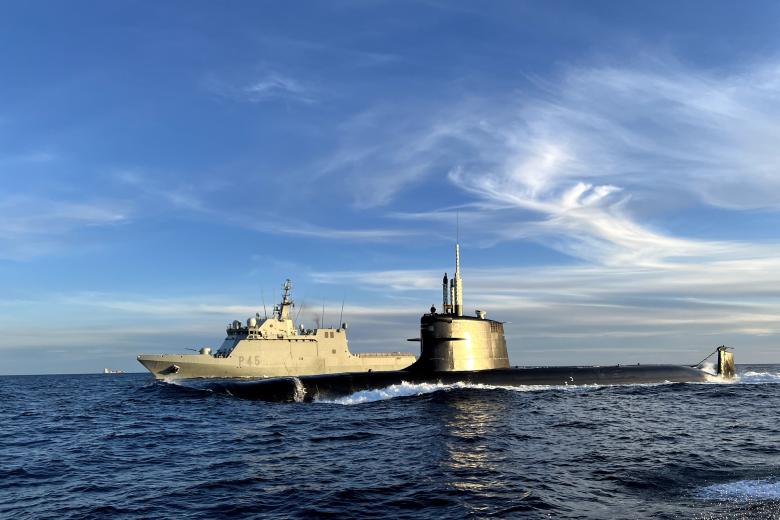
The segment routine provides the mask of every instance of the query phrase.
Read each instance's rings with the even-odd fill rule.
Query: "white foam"
[[[293,377],[295,388],[294,394],[293,398],[294,402],[299,402],[297,403],[303,402],[306,394],[306,390],[300,379],[297,377]]]
[[[765,480],[744,480],[735,482],[712,485],[702,488],[696,493],[696,497],[705,500],[715,500],[741,502],[768,500],[780,500],[780,482]]]
[[[600,388],[604,385],[533,385],[511,386],[499,386],[461,382],[449,384],[437,383],[410,383],[405,381],[401,383],[378,389],[358,391],[348,396],[333,399],[321,398],[314,399],[318,402],[345,405],[352,405],[404,397],[417,396],[440,391],[449,391],[455,389],[468,389],[491,390],[500,389],[521,392],[533,392],[553,390],[578,391],[587,391]]]
[[[213,392],[213,389],[208,387],[209,381],[207,380],[181,379],[177,378],[165,378],[154,382],[158,383],[181,387],[189,389],[207,392]]]
[[[717,366],[714,360],[708,358],[697,367],[708,373],[713,375],[717,374]]]
[[[780,373],[774,372],[765,372],[747,371],[739,374],[739,383],[746,384],[780,383]]]

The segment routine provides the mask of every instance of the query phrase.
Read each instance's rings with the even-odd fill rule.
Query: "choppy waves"
[[[153,382],[145,375],[0,378],[0,425],[0,518],[69,520],[114,516],[135,520],[163,515],[200,520],[230,516],[237,518],[459,518],[514,517],[535,519],[668,518],[779,518],[780,496],[780,366],[742,366],[737,384],[668,384],[612,386],[535,386],[511,388],[485,385],[401,384],[320,404],[283,404],[239,399],[211,390],[209,381]]]

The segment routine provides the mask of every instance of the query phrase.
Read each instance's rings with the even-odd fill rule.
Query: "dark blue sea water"
[[[671,384],[644,386],[501,389],[427,385],[403,386],[355,395],[336,403],[280,404],[239,400],[190,385],[155,382],[146,374],[0,377],[0,517],[5,518],[289,518],[780,518],[780,366],[738,366],[742,379],[732,384]]]

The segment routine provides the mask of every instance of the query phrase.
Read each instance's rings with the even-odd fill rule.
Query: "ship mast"
[[[281,303],[279,307],[278,316],[278,320],[285,320],[289,319],[289,308],[295,305],[290,297],[290,291],[292,287],[292,283],[290,279],[286,279],[282,287],[283,289],[283,298]]]

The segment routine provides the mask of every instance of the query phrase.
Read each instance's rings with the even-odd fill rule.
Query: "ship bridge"
[[[346,329],[346,324],[342,324],[340,329],[328,328],[305,329],[303,325],[297,326],[290,313],[295,304],[291,296],[292,282],[288,278],[282,286],[283,293],[281,302],[274,307],[271,317],[261,318],[259,313],[247,319],[245,324],[236,319],[226,327],[227,335],[216,354],[217,357],[228,357],[241,340],[281,340],[288,339],[303,340],[336,339],[338,334]]]

